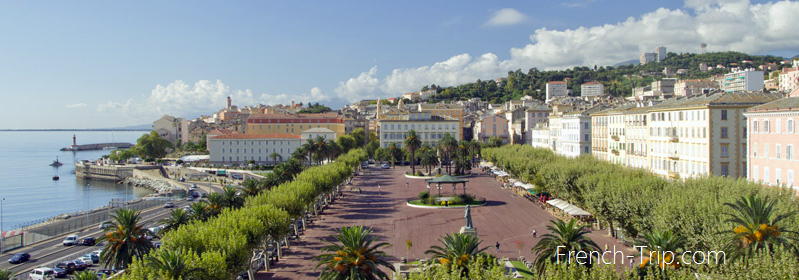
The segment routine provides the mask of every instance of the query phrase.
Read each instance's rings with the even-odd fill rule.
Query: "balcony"
[[[675,135],[670,136],[668,137],[670,142],[679,142],[679,137]]]
[[[620,139],[618,135],[613,135],[612,134],[611,139],[615,141],[619,141],[619,139]]]
[[[619,155],[619,151],[615,149],[612,149],[611,152],[612,154],[617,156]]]
[[[679,154],[675,153],[670,153],[668,156],[669,159],[672,160],[679,160]]]
[[[679,177],[680,177],[678,172],[672,171],[668,171],[668,178],[673,179],[679,179]]]

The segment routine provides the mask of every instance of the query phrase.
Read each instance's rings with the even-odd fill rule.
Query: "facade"
[[[166,115],[153,122],[152,127],[154,132],[155,131],[164,139],[174,144],[183,144],[188,141],[189,127],[189,122],[182,118],[178,118]]]
[[[546,101],[547,103],[553,99],[560,97],[568,96],[568,91],[566,83],[563,81],[551,81],[546,84]]]
[[[640,64],[644,64],[657,61],[657,53],[642,53],[639,59]]]
[[[277,159],[277,163],[290,159],[293,152],[302,145],[301,135],[297,135],[289,133],[266,134],[238,133],[225,134],[208,139],[210,159],[210,163],[235,164],[245,164],[251,160],[255,161],[258,164],[273,164],[272,152],[281,155]]]
[[[427,144],[433,146],[448,133],[456,139],[462,139],[460,121],[451,117],[434,115],[429,112],[411,112],[402,114],[388,115],[379,121],[380,147],[386,148],[391,143],[395,143],[400,147],[404,146],[404,141],[407,137],[408,131],[415,130],[423,145]]]
[[[762,91],[764,87],[764,75],[763,71],[756,71],[752,69],[746,69],[744,70],[738,70],[724,75],[721,85],[721,90],[726,92],[747,91]]]
[[[667,51],[666,47],[660,46],[655,49],[655,53],[657,54],[657,61],[659,62],[664,61],[667,57]]]
[[[592,97],[603,96],[604,94],[604,86],[602,83],[596,82],[589,82],[581,85],[581,96],[584,97]]]
[[[547,125],[549,116],[551,109],[547,106],[543,105],[539,105],[525,109],[525,119],[523,131],[524,135],[524,142],[529,144],[532,140],[532,134],[529,132],[534,128],[541,125]]]
[[[710,80],[694,79],[690,79],[688,80],[678,80],[674,86],[674,95],[683,97],[687,96],[691,96],[701,94],[704,89],[718,89],[718,84]]]
[[[334,112],[327,113],[299,114],[273,113],[275,114],[251,114],[247,120],[247,133],[256,134],[268,134],[287,133],[300,136],[301,132],[313,128],[326,128],[332,130],[338,135],[344,135],[346,131],[345,117]]]
[[[312,139],[316,139],[320,137],[327,140],[333,140],[333,141],[337,140],[337,136],[335,132],[329,129],[325,128],[313,128],[302,132],[301,135],[301,139],[303,140]]]
[[[534,147],[538,148],[542,148],[551,149],[550,142],[550,132],[548,127],[546,123],[542,123],[529,130],[528,136],[530,135],[529,139],[530,139],[528,144]]]
[[[776,186],[786,186],[794,188],[797,186],[795,172],[799,172],[799,161],[796,156],[796,148],[799,144],[799,135],[797,129],[797,122],[799,122],[799,97],[790,97],[777,100],[773,102],[750,108],[744,114],[748,122],[749,131],[747,140],[748,151],[747,160],[750,164],[747,176],[748,180]]]
[[[787,93],[791,92],[799,87],[799,69],[795,68],[789,68],[782,71],[779,76],[779,90],[783,92]]]
[[[509,143],[509,124],[508,120],[500,115],[491,115],[480,119],[475,123],[473,139],[480,142],[487,143],[488,139],[492,137],[498,137],[503,139],[503,144]]]
[[[599,111],[602,107],[596,106],[586,110],[580,110],[564,113],[560,119],[560,125],[561,129],[559,134],[560,136],[559,142],[560,150],[555,152],[568,157],[577,157],[583,154],[591,154],[591,119],[590,114]]]
[[[420,112],[428,112],[433,116],[437,116],[448,117],[454,119],[458,121],[458,126],[459,132],[455,140],[463,140],[462,135],[463,137],[463,122],[464,110],[463,106],[457,104],[445,103],[427,104],[423,103],[419,103],[417,109]]]

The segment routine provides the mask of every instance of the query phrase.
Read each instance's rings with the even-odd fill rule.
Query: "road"
[[[79,246],[72,246],[66,247],[61,244],[65,236],[72,234],[78,234],[80,238],[89,236],[99,238],[103,229],[99,229],[97,223],[89,227],[84,228],[74,232],[54,237],[47,241],[41,242],[34,245],[17,249],[6,254],[0,255],[0,268],[9,269],[20,274],[26,274],[33,269],[44,266],[51,267],[54,262],[74,259],[73,255],[87,251],[97,250],[104,247],[99,244],[93,247]],[[168,216],[170,211],[162,206],[157,206],[141,211],[141,220],[145,222],[144,227],[154,227],[158,225],[156,222]],[[25,263],[19,264],[12,264],[8,263],[8,259],[15,253],[20,253],[25,251],[31,255],[31,260]],[[173,202],[177,208],[183,207],[189,203],[183,200]],[[94,264],[92,268],[98,268]]]

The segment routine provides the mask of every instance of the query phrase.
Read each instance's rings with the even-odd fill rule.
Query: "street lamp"
[[[4,197],[0,199],[0,253],[2,253],[3,252],[2,247],[4,244],[4,240],[3,227],[2,229],[3,223],[3,222],[2,203],[5,199]]]
[[[87,192],[86,196],[87,200],[86,221],[86,226],[89,226],[89,217],[90,211],[89,212],[90,205],[89,207],[90,199],[89,195],[90,191],[90,184],[87,184]]]

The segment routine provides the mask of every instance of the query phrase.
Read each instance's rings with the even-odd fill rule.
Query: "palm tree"
[[[15,273],[13,272],[9,269],[4,269],[0,268],[0,280],[11,280]]]
[[[223,202],[224,207],[229,208],[237,209],[243,206],[245,201],[243,197],[239,193],[239,191],[236,187],[227,186],[223,188],[222,195],[224,199],[224,204]]]
[[[398,158],[397,153],[399,150],[399,148],[396,143],[390,143],[387,149],[388,150],[389,158],[390,156],[392,166],[395,168],[395,165]]]
[[[200,201],[192,204],[190,204],[191,214],[192,219],[194,219],[202,221],[206,221],[208,218],[212,217],[212,213],[208,210],[209,205],[208,203],[204,201]]]
[[[537,255],[534,264],[539,274],[543,273],[547,262],[552,263],[558,263],[558,252],[572,252],[583,251],[587,253],[591,251],[598,251],[598,246],[586,235],[588,231],[584,231],[585,226],[577,226],[576,219],[571,219],[568,224],[560,220],[549,220],[553,224],[546,226],[551,233],[545,234],[532,249],[533,253]]]
[[[438,142],[438,148],[442,157],[442,162],[447,162],[447,174],[451,174],[450,165],[451,167],[451,157],[458,145],[457,141],[447,132],[442,139]]]
[[[225,199],[223,195],[219,193],[212,193],[206,196],[208,201],[206,208],[206,211],[211,218],[220,214],[223,208],[225,208]]]
[[[306,141],[301,147],[308,155],[308,166],[311,166],[312,162],[313,156],[316,152],[316,143],[313,138],[308,138]]]
[[[365,228],[362,226],[340,227],[338,234],[335,238],[339,243],[332,243],[322,248],[321,252],[329,252],[313,258],[319,261],[315,269],[324,267],[319,279],[391,279],[388,275],[379,268],[382,266],[394,272],[394,266],[380,258],[388,255],[379,249],[390,245],[384,242],[372,245],[377,238],[370,235],[372,232],[371,228]]]
[[[132,261],[134,257],[140,259],[150,251],[153,247],[152,243],[144,235],[150,231],[141,225],[140,211],[130,209],[119,209],[111,216],[112,222],[112,226],[104,228],[104,235],[98,239],[98,243],[106,242],[106,245],[100,256],[100,261],[105,267],[126,268]]]
[[[468,266],[470,261],[476,256],[483,253],[488,247],[479,248],[481,243],[478,237],[468,234],[453,233],[455,234],[447,234],[438,240],[442,246],[434,245],[423,253],[432,255],[432,260],[437,262],[452,269],[458,269],[462,270],[462,275],[468,275]]]
[[[192,215],[188,212],[183,209],[177,208],[179,209],[174,209],[170,211],[170,215],[166,218],[159,221],[160,224],[164,225],[164,228],[158,233],[164,234],[167,232],[174,230],[181,226],[189,223],[192,219]]]
[[[314,147],[315,145],[314,152],[314,156],[317,160],[317,164],[321,164],[322,161],[328,152],[328,147],[324,137],[320,136],[317,136],[316,140],[314,142]]]
[[[158,272],[159,276],[164,277],[160,279],[176,280],[181,279],[187,280],[195,278],[201,272],[205,270],[201,268],[190,268],[184,255],[184,252],[179,249],[169,250],[161,249],[154,255],[147,256],[146,266]]]
[[[785,214],[778,214],[774,208],[776,201],[766,197],[760,197],[753,194],[748,197],[743,197],[733,203],[725,203],[724,205],[730,207],[733,213],[727,215],[730,217],[725,221],[731,223],[735,226],[732,230],[728,231],[732,236],[727,246],[733,258],[743,257],[748,258],[755,254],[756,251],[763,248],[771,249],[776,245],[781,245],[786,247],[797,253],[796,246],[798,240],[792,236],[786,236],[785,233],[796,234],[796,233],[780,227],[779,223],[783,220],[791,216],[796,213],[792,212]]]
[[[282,161],[282,156],[278,153],[276,152],[274,152],[270,154],[269,157],[273,159],[273,165],[275,165],[277,164],[277,160],[279,157]]]
[[[71,280],[97,280],[101,279],[97,276],[97,273],[93,273],[93,272],[89,270],[87,270],[80,272],[76,272],[75,274],[71,276]]]
[[[247,178],[241,185],[242,187],[242,191],[248,196],[254,196],[260,193],[262,184],[258,181],[250,178]]]
[[[686,239],[679,235],[670,231],[658,231],[656,230],[651,233],[644,233],[644,239],[637,242],[637,245],[643,246],[644,253],[648,256],[653,256],[654,260],[648,258],[642,262],[641,267],[643,267],[647,264],[657,263],[657,269],[662,271],[668,265],[676,268],[680,268],[680,262],[674,259],[684,247],[686,243]],[[665,252],[670,252],[674,253],[672,256],[664,253]],[[659,258],[663,255],[663,259]]]
[[[405,140],[404,143],[406,148],[409,152],[411,156],[411,163],[412,173],[410,174],[415,174],[415,151],[420,148],[421,144],[421,141],[418,136],[415,130],[411,130],[408,132],[408,136]]]

